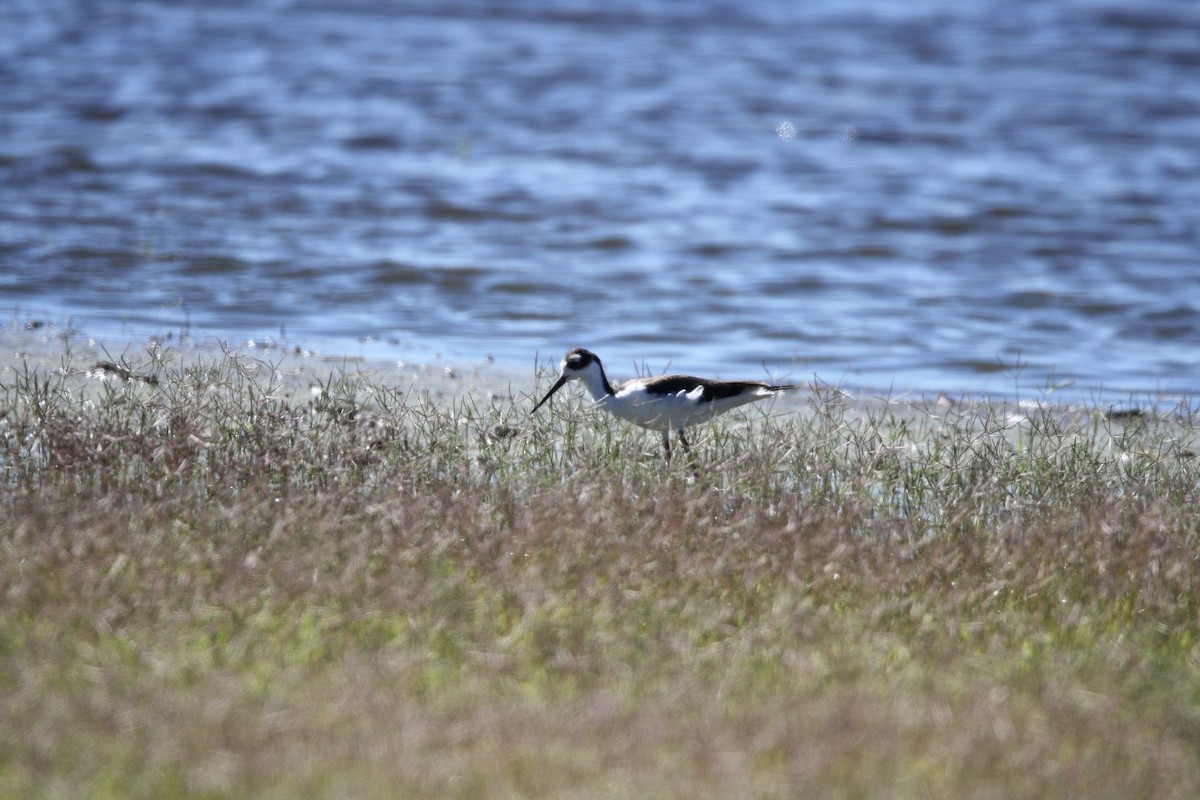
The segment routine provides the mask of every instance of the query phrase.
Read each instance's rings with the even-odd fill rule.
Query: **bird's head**
[[[588,350],[581,348],[574,348],[565,355],[560,364],[560,376],[545,396],[538,402],[530,413],[532,415],[569,381],[589,378],[594,372],[596,379],[603,376],[600,358]]]

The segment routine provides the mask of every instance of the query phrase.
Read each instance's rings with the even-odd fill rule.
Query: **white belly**
[[[596,402],[598,406],[618,417],[645,428],[658,431],[675,431],[707,419],[716,411],[710,403],[701,403],[702,389],[698,388],[689,393],[683,392],[672,394],[652,394],[639,387],[621,390],[616,395],[609,395]]]

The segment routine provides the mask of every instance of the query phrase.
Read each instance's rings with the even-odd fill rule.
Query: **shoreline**
[[[213,337],[201,340],[169,334],[141,339],[93,336],[55,323],[38,321],[21,322],[14,318],[0,327],[0,383],[22,365],[45,371],[61,370],[65,362],[83,381],[138,378],[137,371],[127,374],[122,364],[134,369],[156,359],[181,366],[226,358],[226,354],[273,368],[279,393],[291,400],[309,399],[333,374],[359,375],[369,383],[415,392],[438,403],[466,397],[529,399],[531,405],[545,388],[545,371],[556,363],[557,356],[543,357],[534,368],[486,358],[475,362],[453,357],[411,361],[361,354],[327,353],[292,342],[282,343],[272,339],[231,341]],[[835,396],[862,415],[883,409],[903,417],[1005,410],[1016,424],[1035,416],[1085,420],[1099,415],[1118,430],[1147,420],[1174,421],[1190,427],[1196,410],[1186,397],[1152,392],[1128,395],[1125,403],[1074,401],[1067,398],[954,394],[935,390],[899,392],[829,383],[816,376],[801,382],[802,390],[774,400],[771,413],[793,414],[812,410],[822,398]]]
[[[480,393],[486,396],[518,394],[523,383],[529,383],[533,392],[532,377],[526,370],[488,360],[475,363],[447,359],[424,362],[392,361],[360,355],[329,354],[292,344],[252,340],[233,342],[217,338],[201,341],[177,338],[170,334],[138,341],[122,340],[106,341],[50,324],[22,325],[11,323],[0,329],[0,378],[23,364],[38,370],[60,370],[68,360],[71,371],[98,380],[140,378],[135,369],[158,358],[170,364],[186,365],[225,358],[227,354],[272,366],[282,391],[293,400],[306,394],[338,372],[361,375],[369,381],[391,387],[417,387],[423,395],[438,401]],[[123,375],[125,363],[135,372]]]

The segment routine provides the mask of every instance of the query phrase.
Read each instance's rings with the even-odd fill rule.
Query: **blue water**
[[[82,0],[7,0],[0,9],[0,308],[16,320],[66,321],[86,335],[132,338],[168,332],[198,338],[272,338],[316,348],[413,360],[432,356],[529,363],[586,345],[622,375],[638,365],[734,377],[780,377],[919,391],[1191,394],[1200,390],[1200,4],[1178,0],[986,0],[731,2],[478,0],[474,2],[86,2]]]

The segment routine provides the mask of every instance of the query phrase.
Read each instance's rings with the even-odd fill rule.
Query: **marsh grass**
[[[528,419],[535,393],[432,401],[417,390],[342,369],[296,392],[269,363],[228,354],[203,363],[153,354],[97,373],[67,362],[55,372],[18,367],[4,375],[0,401],[0,795],[8,797],[1132,797],[1195,797],[1200,790],[1200,619],[1198,613],[1195,428],[1185,408],[1116,421],[1101,412],[964,403],[855,402],[833,387],[818,386],[801,406],[756,411],[697,430],[700,479],[683,462],[664,472],[656,436],[612,421],[565,397]]]

